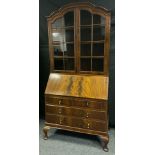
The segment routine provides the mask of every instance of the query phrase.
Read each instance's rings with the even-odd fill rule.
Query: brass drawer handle
[[[63,118],[60,118],[59,123],[62,124]]]
[[[59,100],[58,104],[61,105],[61,100]]]
[[[62,113],[62,109],[60,108],[58,111],[59,115],[60,114]]]
[[[87,127],[88,128],[90,128],[90,124],[88,122]]]
[[[86,104],[87,108],[89,106],[89,102],[87,100]]]
[[[89,116],[89,113],[86,113],[86,118],[90,117]]]

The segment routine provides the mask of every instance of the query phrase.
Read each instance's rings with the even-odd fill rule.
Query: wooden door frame
[[[54,70],[54,53],[52,45],[52,38],[51,25],[56,19],[60,18],[70,11],[74,11],[74,56],[75,58],[74,63],[75,67],[75,71],[67,72],[69,73],[78,74],[82,73],[83,74],[102,74],[106,76],[109,76],[109,60],[110,42],[110,25],[111,15],[110,11],[109,11],[103,7],[99,6],[95,6],[95,5],[89,2],[76,2],[72,3],[65,5],[59,9],[53,12],[48,16],[47,15],[48,27],[49,46],[50,64],[50,72],[58,72]],[[80,29],[79,31],[80,25],[80,9],[87,10],[92,14],[96,14],[105,17],[105,35],[104,54],[104,72],[80,72]],[[63,72],[67,73],[66,71]]]

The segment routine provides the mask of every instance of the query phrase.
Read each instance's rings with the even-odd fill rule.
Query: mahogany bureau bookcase
[[[107,145],[109,141],[108,128],[108,96],[109,74],[109,59],[110,37],[110,22],[111,16],[109,11],[102,7],[99,7],[87,2],[77,3],[79,2],[66,5],[51,14],[47,17],[48,25],[49,46],[50,60],[50,73],[45,92],[45,127],[43,128],[45,139],[48,137],[48,129],[55,128],[89,134],[96,135],[100,138],[104,151],[108,151]]]

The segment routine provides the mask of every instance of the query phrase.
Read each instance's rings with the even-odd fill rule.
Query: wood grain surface
[[[49,123],[59,124],[61,125],[75,127],[81,128],[94,130],[98,131],[102,131],[104,132],[108,131],[107,123],[103,121],[102,122],[100,121],[96,121],[87,119],[72,117],[68,117],[61,115],[50,114],[46,114],[46,121]]]
[[[54,96],[49,94],[45,96],[45,101],[46,105],[49,104],[47,105],[63,106],[70,107],[79,108],[91,110],[103,111],[107,111],[108,109],[108,101],[105,100],[91,99],[92,100],[83,98],[68,97],[60,96],[62,97],[56,96]]]
[[[46,89],[45,94],[59,95],[66,96],[80,97],[87,98],[103,99],[106,100],[108,99],[108,77],[99,75],[72,75],[55,73],[51,73],[49,77],[49,78]]]
[[[79,108],[67,107],[62,106],[48,105],[47,103],[46,108],[46,113],[51,114],[70,116],[73,117],[73,116],[75,117],[79,117],[84,118],[97,120],[102,121],[106,121],[107,119],[107,112],[105,111],[99,111],[84,109]]]
[[[111,13],[106,9],[102,7],[96,6],[90,3],[86,2],[80,2],[78,3],[73,3],[66,5],[49,15],[47,19],[48,21],[49,46],[50,58],[50,73],[45,92],[45,126],[43,130],[44,131],[45,139],[47,139],[48,135],[47,133],[49,129],[54,127],[64,129],[66,130],[79,132],[97,135],[99,135],[104,142],[102,146],[103,146],[104,151],[108,151],[107,145],[109,141],[108,130],[108,96],[109,74],[109,59],[110,37],[110,25]],[[81,10],[85,10],[91,13],[91,17],[95,19],[94,15],[102,16],[105,20],[105,37],[100,38],[96,41],[103,43],[104,41],[104,50],[102,50],[104,57],[101,57],[105,61],[101,65],[103,69],[102,70],[98,69],[93,70],[93,63],[91,63],[91,73],[89,68],[82,70],[81,66],[85,67],[86,64],[81,63],[81,44],[82,40],[81,29]],[[54,48],[55,43],[52,38],[53,34],[52,24],[58,19],[64,17],[64,15],[70,11],[74,12],[74,25],[72,24],[74,28],[74,39],[70,40],[74,42],[74,57],[75,55],[74,67],[70,70],[64,68],[59,70],[56,67],[54,57]],[[94,24],[92,19],[92,30],[91,32],[92,36],[90,41],[91,43],[91,54],[93,50],[94,37],[93,39],[94,32]],[[98,67],[96,62],[94,65]],[[100,24],[97,26],[101,26],[101,21]]]

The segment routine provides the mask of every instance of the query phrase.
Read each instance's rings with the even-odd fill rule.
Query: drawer
[[[59,98],[51,97],[45,97],[45,101],[47,104],[58,105],[71,106],[72,106],[72,100],[68,99]]]
[[[90,109],[79,109],[81,108],[77,109],[79,108],[67,107],[60,106],[50,105],[46,104],[46,113],[53,114],[65,115],[69,116],[80,117],[94,119],[103,120],[107,120],[107,112],[88,110]]]
[[[83,128],[92,130],[101,131],[105,132],[108,131],[108,128],[106,120],[105,122],[92,121],[91,119],[91,121],[89,120],[84,120]]]
[[[108,131],[108,129],[107,122],[105,121],[102,122],[96,121],[85,119],[76,118],[68,117],[60,115],[46,114],[46,121],[49,123],[57,124],[66,126],[75,127],[91,130],[100,131],[104,132]]]
[[[47,96],[46,95],[45,100],[46,104],[59,105],[66,106],[71,107],[69,106],[84,108],[97,109],[101,109],[107,111],[107,105],[106,101],[95,101],[83,99],[79,99],[63,98],[59,98]]]
[[[74,118],[74,119],[70,117],[66,117],[61,115],[47,114],[46,113],[46,118],[45,118],[48,123],[52,123],[62,125],[74,127],[80,127],[78,128],[82,127],[83,123],[83,121],[79,119]]]

